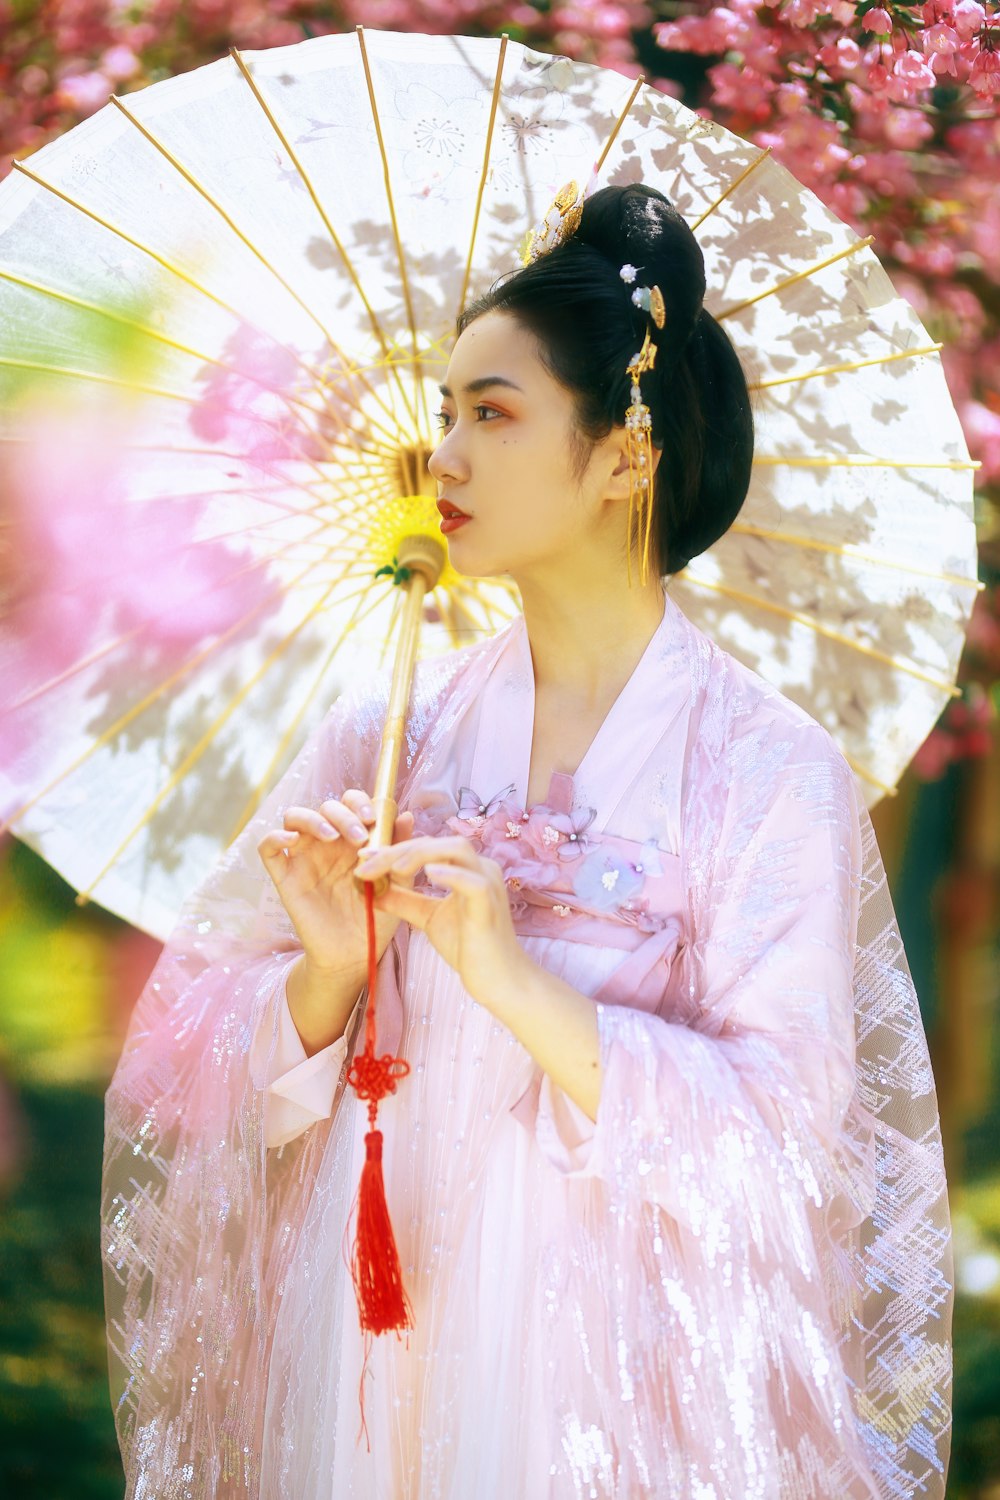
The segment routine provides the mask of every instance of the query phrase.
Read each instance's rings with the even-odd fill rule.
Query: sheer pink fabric
[[[364,1398],[372,1451],[357,1437],[361,1344],[343,1241],[363,1155],[364,1114],[344,1080],[365,1013],[363,992],[343,1041],[306,1059],[284,1001],[284,978],[297,944],[254,849],[284,807],[372,784],[387,681],[342,699],[208,881],[193,896],[138,1006],[107,1100],[104,1243],[111,1378],[130,1496],[564,1500],[581,1497],[782,1500],[943,1496],[950,1430],[950,1235],[936,1103],[926,1044],[871,828],[845,763],[822,729],[696,631],[668,597],[659,629],[573,777],[555,776],[544,807],[524,809],[535,700],[530,650],[522,619],[493,639],[419,668],[399,799],[428,831],[459,829],[504,868],[520,943],[536,960],[596,1000],[604,1079],[596,1124],[551,1083],[511,1033],[471,999],[421,935],[402,927],[380,965],[380,1048],[400,1046],[412,1073],[380,1110],[386,1190],[417,1325],[409,1340],[376,1340]]]

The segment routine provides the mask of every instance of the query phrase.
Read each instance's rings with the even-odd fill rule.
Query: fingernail
[[[363,840],[368,838],[368,832],[359,822],[350,826],[349,832],[353,838]]]
[[[337,838],[338,836],[337,830],[327,824],[326,826],[321,828],[320,833],[320,837],[326,840],[332,840]]]
[[[374,810],[371,804],[367,802],[362,804],[361,811],[362,816],[366,818],[370,818],[374,817]]]

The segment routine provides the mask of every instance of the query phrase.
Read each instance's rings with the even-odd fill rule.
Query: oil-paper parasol
[[[872,249],[767,154],[644,84],[504,40],[358,31],[228,58],[119,99],[21,163],[0,189],[0,384],[31,376],[52,392],[114,397],[117,379],[85,327],[121,325],[150,352],[150,378],[132,382],[116,474],[122,516],[172,505],[180,535],[197,507],[196,547],[234,548],[232,571],[253,569],[262,594],[178,656],[143,648],[112,587],[90,605],[77,656],[17,680],[2,799],[15,832],[94,899],[160,936],[331,699],[383,653],[400,592],[373,574],[391,558],[397,497],[437,493],[424,467],[456,313],[518,260],[518,246],[568,180],[600,186],[642,180],[660,187],[688,219],[706,255],[709,309],[723,321],[753,380],[758,438],[751,493],[733,529],[670,585],[688,616],[825,724],[874,799],[892,787],[948,700],[976,585],[971,465],[933,341],[884,273]],[[495,630],[518,608],[510,582],[463,580],[448,567],[427,603],[420,648],[425,655]],[[0,401],[0,454],[16,454],[26,435],[19,403]],[[145,603],[151,619],[172,607],[167,589]]]
[[[976,586],[971,464],[933,340],[891,284],[872,249],[767,154],[644,84],[509,41],[357,30],[228,58],[127,95],[20,163],[0,190],[0,381],[88,400],[120,393],[127,429],[116,433],[115,514],[73,533],[82,555],[132,532],[149,543],[120,554],[150,580],[139,601],[109,575],[81,610],[77,649],[31,672],[16,611],[3,646],[8,720],[2,803],[12,827],[78,888],[147,930],[165,936],[185,895],[211,867],[335,695],[380,659],[400,607],[400,523],[433,532],[432,413],[459,309],[518,261],[518,247],[565,183],[657,185],[688,220],[706,255],[709,310],[722,320],[751,376],[759,438],[750,495],[734,527],[670,585],[688,617],[826,725],[873,800],[892,787],[948,700]],[[409,644],[427,654],[496,630],[519,606],[510,581],[463,580],[447,564],[425,601],[411,593]],[[187,587],[191,609],[223,570],[254,579],[255,595],[165,654],[157,614],[176,620],[176,601],[156,570],[170,550],[210,549],[217,569]],[[101,356],[109,346],[80,333],[112,322],[149,356],[144,378],[124,377]],[[27,443],[23,402],[0,400],[0,449],[10,462]],[[38,518],[21,510],[8,534],[36,536]]]

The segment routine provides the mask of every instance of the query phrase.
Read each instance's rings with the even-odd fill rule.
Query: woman
[[[418,667],[394,843],[365,864],[394,881],[377,903],[379,1052],[399,1052],[411,1071],[381,1107],[385,1186],[415,1328],[363,1348],[345,1249],[364,1151],[365,1109],[344,1086],[367,999],[363,907],[350,879],[365,835],[388,680],[341,697],[257,817],[190,903],[140,1003],[108,1096],[106,1261],[112,1378],[130,1495],[499,1499],[823,1500],[943,1494],[949,1430],[949,1229],[935,1100],[924,1038],[870,826],[846,764],[823,729],[691,627],[661,584],[730,526],[747,490],[753,438],[746,384],[727,337],[704,310],[701,253],[683,221],[656,191],[633,184],[555,208],[526,265],[463,313],[443,392],[442,439],[430,462],[446,509],[472,518],[449,531],[454,564],[469,575],[512,575],[525,613],[495,638]],[[361,1381],[369,1441],[357,1430]]]

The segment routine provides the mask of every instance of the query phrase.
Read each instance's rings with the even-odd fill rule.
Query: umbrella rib
[[[162,696],[166,691],[222,646],[270,603],[273,598],[298,586],[319,565],[312,561],[289,584],[279,584],[276,590],[214,640],[190,657],[96,737],[79,756],[25,802],[0,821],[0,834],[8,829],[52,790],[64,781],[143,711]]]
[[[821,623],[808,615],[726,585],[711,582],[692,573],[687,569],[684,578],[697,586],[804,625],[824,637],[870,657],[941,690],[951,697],[961,697],[960,691],[951,683],[905,659],[880,650]]]
[[[231,698],[222,711],[210,725],[176,768],[94,878],[76,896],[76,905],[86,904],[94,891],[136,836],[152,819],[166,798],[203,755],[236,710],[266,673],[290,647],[301,632],[325,606],[336,585],[331,584],[297,624],[265,659],[258,668]],[[372,609],[380,601],[375,600]]]
[[[23,369],[43,374],[67,377],[93,383],[122,387],[128,390],[197,407],[202,404],[202,399],[187,392],[179,392],[138,381],[132,377],[118,376],[66,366],[57,366],[34,361],[15,359],[0,355],[0,367]],[[254,415],[253,421],[275,432],[281,433],[281,424],[260,415]],[[314,461],[301,455],[295,455],[295,461],[304,463],[314,470],[320,479],[326,478]],[[182,451],[171,446],[161,450],[169,453]],[[304,425],[300,425],[298,430],[308,435],[312,435]],[[217,450],[185,450],[215,453]],[[232,457],[246,456],[237,454]]]
[[[610,133],[608,138],[595,164],[594,173],[599,173],[636,99],[641,88],[645,82],[645,75],[641,74],[635,80],[634,85],[627,101]]]
[[[771,153],[771,147],[764,147],[760,153],[724,190],[702,213],[691,226],[692,232],[696,231],[702,224],[762,163]]]
[[[242,462],[248,462],[247,453],[213,448],[156,444],[133,444],[119,443],[116,448],[122,452],[144,452],[206,457]],[[319,473],[317,479],[309,482],[282,476],[281,489],[294,489],[314,499],[317,485],[324,492],[345,489],[350,496],[357,491],[348,481]],[[23,435],[0,433],[0,443],[12,445],[25,444],[35,440]],[[388,495],[393,493],[389,480],[385,479],[372,487],[375,492]],[[256,498],[268,505],[277,506],[280,502],[265,491],[258,491]],[[309,513],[286,504],[282,512],[292,515]],[[239,493],[226,490],[227,494]]]
[[[44,682],[36,686],[9,705],[10,711],[20,709],[61,685],[86,668],[105,658],[140,635],[146,627],[138,625],[87,654]],[[307,537],[290,541],[264,556],[254,559],[247,565],[223,577],[211,579],[206,587],[193,597],[201,599],[206,593],[276,559],[296,547],[312,539]],[[195,546],[226,539],[226,535],[242,537],[249,534],[256,528],[245,528],[238,531],[218,536],[195,539],[174,549],[172,555],[188,546]],[[320,522],[318,530],[325,530],[325,523]],[[285,518],[272,518],[272,524]],[[246,623],[247,616],[239,623]]]
[[[281,736],[276,749],[265,771],[251,789],[237,820],[225,843],[228,848],[257,810],[270,785],[275,768],[281,761],[329,668],[330,664],[350,633],[382,599],[375,599],[367,612],[362,612],[361,606],[365,595],[361,593],[349,620],[331,646],[291,722]]]
[[[11,164],[14,169],[139,252],[148,256],[166,271],[249,327],[287,354],[314,379],[323,379],[321,372],[308,363],[295,348],[281,343],[265,329],[252,322],[241,312],[158,252],[80,201],[41,177],[19,161],[14,160]]]
[[[330,219],[310,178],[287,136],[253,78],[238,49],[231,46],[230,54],[273,130],[287,153],[315,208],[333,244],[343,261],[348,274],[360,298],[384,357],[388,362],[390,352],[383,329],[364,291],[354,266]],[[411,407],[404,386],[397,376],[396,383],[408,417],[414,428],[419,432],[419,424],[416,414]],[[394,412],[391,419],[398,423],[398,418]],[[386,368],[395,369],[389,362]]]
[[[833,365],[793,375],[778,377],[752,384],[747,388],[752,391],[766,389],[785,384],[796,383],[814,378],[859,370],[900,360],[938,353],[944,347],[940,342],[929,345],[898,351],[888,355]]]
[[[202,405],[204,398],[195,396],[188,392],[179,392],[146,384],[131,377],[117,376],[69,367],[49,365],[33,361],[21,360],[0,356],[0,367],[19,368],[45,374],[68,377],[100,384],[120,387],[143,394],[176,401],[196,408]],[[315,472],[320,482],[326,482],[327,477],[314,459],[295,453],[293,461],[302,463]],[[281,425],[269,418],[254,414],[252,421],[273,432],[283,434]],[[305,425],[300,423],[297,430],[307,436],[313,435]],[[180,451],[167,447],[166,452]]]
[[[937,469],[954,471],[979,470],[982,466],[981,461],[970,459],[935,460],[915,459],[892,459],[864,454],[826,455],[782,455],[754,454],[754,463],[772,466],[815,467],[885,467],[901,469]]]
[[[118,376],[66,366],[51,365],[43,362],[0,356],[0,366],[51,375],[63,376],[103,384],[121,387],[148,395],[197,404],[196,399],[189,394],[158,387],[124,376]]]
[[[355,29],[358,39],[383,171],[383,179],[397,259],[402,285],[403,297],[410,329],[416,392],[425,425],[422,432],[416,412],[412,414],[419,440],[429,441],[430,422],[420,356],[418,350],[418,337],[410,283],[395,207],[388,159],[385,147],[369,61],[363,25],[358,24]]]
[[[347,368],[351,363],[332,334],[306,300],[239,226],[208,189],[170,150],[161,140],[126,107],[118,97],[111,95],[109,100],[125,117],[222,219],[229,229],[275,278],[311,319]],[[375,388],[366,379],[363,384],[391,420],[395,420],[393,412],[382,400]],[[365,409],[355,400],[350,403],[360,413]]]
[[[857,775],[889,797],[894,797],[898,794],[896,787],[883,781],[875,776],[871,771],[846,752],[841,745],[841,752],[850,767]]]
[[[507,33],[502,33],[490,109],[483,163],[475,205],[470,242],[458,305],[460,310],[464,308],[471,274],[471,269],[485,188],[501,87],[505,55],[509,38]]]
[[[874,236],[868,236],[809,266],[778,281],[768,288],[738,303],[732,305],[714,314],[716,321],[720,322],[745,310],[767,297],[774,295],[808,278],[822,270],[871,246],[874,241]]]
[[[730,531],[782,544],[794,545],[807,549],[843,555],[867,564],[972,589],[977,592],[982,591],[986,586],[978,579],[903,563],[865,551],[853,544],[824,542],[817,539],[756,526],[749,523],[737,520],[730,526]]]
[[[0,279],[87,312],[92,313],[130,328],[187,356],[240,376],[277,395],[290,407],[297,407],[315,417],[323,414],[304,400],[262,380],[257,375],[246,375],[238,366],[186,344],[155,328],[114,309],[95,303],[42,283],[0,269]],[[321,386],[314,387],[322,395]],[[355,410],[362,412],[362,408],[355,406]]]

